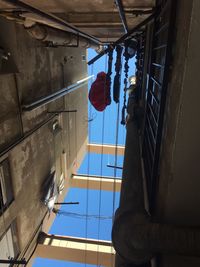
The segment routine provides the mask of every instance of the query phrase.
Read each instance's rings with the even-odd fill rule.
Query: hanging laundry
[[[121,70],[121,66],[122,68],[121,61],[121,57],[123,48],[119,45],[117,46],[116,47],[116,54],[117,52],[115,67],[115,71],[116,73],[114,78],[113,91],[113,100],[117,103],[119,103],[120,90]]]
[[[125,48],[124,53],[123,55],[125,59],[124,68],[124,76],[125,74],[124,81],[124,93],[123,100],[122,115],[121,124],[124,125],[125,125],[126,121],[125,117],[126,113],[127,106],[126,105],[126,96],[128,80],[128,73],[129,67],[128,63],[130,56],[128,49],[129,42],[125,42]]]
[[[130,58],[134,57],[137,51],[138,43],[137,39],[131,38],[133,39],[129,39],[125,41],[125,46],[127,46],[127,52],[129,56],[129,58]]]
[[[121,119],[121,124],[124,125],[126,124],[126,112],[127,108],[126,99],[126,94],[128,90],[128,86],[127,88],[128,82],[128,75],[129,67],[128,63],[130,58],[131,58],[136,55],[135,54],[137,50],[137,40],[135,39],[129,39],[125,41],[124,44],[125,47],[123,56],[124,56],[125,61],[124,66],[124,76],[125,74],[124,83],[124,90],[123,103]]]
[[[108,78],[107,79],[107,75],[105,72],[102,72],[98,73],[96,80],[92,83],[91,88],[89,92],[89,99],[94,108],[98,111],[102,111],[108,106],[106,105],[110,105],[111,101],[110,92],[110,82]]]
[[[108,70],[106,75],[107,77],[107,79],[109,83],[109,88],[110,86],[109,90],[111,90],[111,81],[112,69],[113,55],[113,50],[110,46],[109,48],[108,55]]]

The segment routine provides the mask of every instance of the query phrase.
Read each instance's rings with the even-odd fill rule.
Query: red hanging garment
[[[89,92],[89,99],[94,108],[99,111],[103,111],[106,107],[108,104],[109,106],[111,102],[110,91],[110,82],[108,78],[107,79],[107,75],[105,72],[102,72],[98,73],[96,80],[92,83],[91,88]]]

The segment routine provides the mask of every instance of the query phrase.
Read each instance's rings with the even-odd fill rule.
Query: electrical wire
[[[89,179],[87,178],[86,195],[86,211],[85,228],[85,237],[87,241],[88,234],[88,220],[89,202]],[[90,146],[88,149],[87,156],[88,154],[87,167],[87,177],[89,177],[90,171]],[[88,122],[88,141],[90,144],[91,132],[91,123]],[[85,267],[86,267],[87,251],[87,242],[85,244]],[[89,119],[91,116],[92,112],[92,108],[90,102],[89,103]],[[91,75],[93,75],[94,68],[94,64],[92,64],[91,69]]]
[[[102,125],[101,142],[101,153],[100,170],[100,180],[99,197],[99,209],[98,214],[99,212],[99,219],[100,217],[101,212],[102,192],[102,186],[103,168],[103,161],[104,157],[103,150],[104,141],[105,127],[105,114],[106,110],[103,111],[102,121]],[[97,238],[99,242],[100,236],[100,218],[98,221],[98,229]],[[104,85],[104,102],[106,98],[106,86],[107,81],[105,78]],[[108,54],[106,54],[105,59],[105,73],[107,69]],[[99,246],[98,244],[97,251],[97,267],[99,264]]]
[[[101,216],[102,194],[102,187],[103,165],[103,147],[104,143],[105,127],[105,110],[103,113],[102,119],[102,123],[101,144],[101,149],[100,170],[100,180],[99,201],[99,205],[98,216],[96,215],[90,215],[88,214],[89,206],[89,181],[87,178],[87,182],[86,203],[86,214],[82,215],[84,214],[79,215],[71,214],[70,216],[76,216],[83,218],[83,216],[86,220],[86,228],[85,232],[86,238],[87,240],[88,230],[88,219],[93,218],[98,219],[98,240],[99,242],[100,234],[100,220],[104,219],[104,216]],[[117,112],[116,131],[115,152],[115,164],[117,167],[117,147],[118,143],[119,127],[119,111],[120,107],[118,103],[117,108]],[[89,116],[87,120],[88,124],[88,137],[90,142],[91,134],[91,123],[94,119],[95,118],[91,116],[91,104],[89,107]],[[114,180],[113,197],[113,208],[112,215],[109,219],[113,218],[115,207],[115,200],[116,184]],[[90,169],[90,154],[89,147],[88,152],[87,173],[89,177]],[[98,245],[97,252],[97,266],[101,266],[99,264],[99,247]],[[87,242],[85,245],[85,265],[86,267],[87,251]],[[113,266],[113,257],[112,252],[113,254],[112,247],[111,250],[111,266]],[[116,169],[114,169],[114,176],[116,179]],[[106,68],[107,60],[107,56],[105,59],[106,61],[105,66],[105,70]],[[93,73],[94,63],[93,65],[92,63],[92,75]],[[105,89],[106,83],[104,86],[104,96],[105,94]]]
[[[115,145],[114,166],[117,166],[118,164],[118,145],[119,129],[119,125],[120,115],[119,117],[120,109],[120,105],[118,102],[117,107],[117,111],[116,128],[116,132]],[[114,177],[113,194],[113,206],[112,210],[113,220],[114,218],[115,207],[116,195],[116,182],[117,172],[117,168],[114,168]]]
[[[71,147],[70,143],[71,145],[70,130],[70,114],[68,111],[67,116],[67,124],[68,128],[67,132],[68,146],[67,153],[68,151],[67,156],[67,166],[70,166],[70,159],[71,151]],[[65,96],[66,102],[66,106],[68,110],[69,108],[69,101],[70,93],[69,96],[68,94],[66,98]]]
[[[31,238],[29,242],[25,248],[25,249],[21,258],[22,259],[24,259],[25,256],[32,243],[38,234],[39,233],[41,232],[43,224],[45,218],[48,213],[48,211],[46,211],[41,221],[36,230]],[[27,260],[27,262],[25,266],[27,266],[30,260],[34,254],[35,251],[37,247],[38,243],[36,241],[36,244],[31,254]],[[19,267],[19,264],[16,266]]]
[[[119,97],[119,102],[117,103],[117,107],[116,114],[117,112],[116,123],[116,128],[115,145],[114,162],[114,166],[117,166],[118,164],[118,147],[119,133],[120,115],[120,99]],[[116,200],[116,182],[117,172],[117,168],[114,168],[114,176],[113,191],[113,195],[112,218],[112,223],[114,223],[115,204]],[[112,255],[112,246],[111,248],[111,266],[114,266],[114,263]]]
[[[79,219],[86,219],[87,216],[87,219],[91,219],[106,220],[111,220],[112,218],[112,216],[100,216],[97,214],[84,214],[69,212],[61,210],[54,210],[54,211],[56,214],[65,216]]]
[[[118,145],[119,129],[119,123],[120,115],[119,117],[120,107],[120,101],[117,105],[116,114],[117,112],[116,123],[116,129],[115,144],[114,161],[114,166],[117,166],[118,164]],[[114,173],[114,177],[113,192],[113,208],[112,210],[113,216],[114,218],[115,206],[115,197],[116,185],[115,180],[117,176],[117,168],[114,168],[113,173]]]
[[[76,153],[75,157],[76,155],[75,162],[75,167],[77,171],[78,165],[78,157],[77,152],[78,154],[77,147],[78,149],[77,140],[77,113],[75,112],[74,116],[75,130],[75,155]]]

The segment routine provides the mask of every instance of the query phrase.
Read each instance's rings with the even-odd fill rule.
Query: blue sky
[[[81,202],[79,205],[69,205],[60,207],[62,211],[85,214],[88,210],[88,214],[112,217],[113,213],[113,199],[115,199],[115,210],[118,206],[119,198],[119,193],[116,193],[103,191],[79,189],[71,188],[65,199],[66,202],[75,201]],[[50,230],[51,234],[65,235],[90,238],[110,240],[111,238],[112,219],[107,219],[102,220],[94,219],[88,219],[86,224],[85,218],[80,219],[68,216],[58,215]],[[100,143],[115,144],[116,134],[117,106],[113,101],[112,104],[106,108],[105,112],[98,112],[89,104],[88,113],[94,119],[89,124],[89,134],[90,132],[89,140],[93,143]],[[79,170],[79,174],[89,174],[91,175],[114,176],[114,169],[106,167],[107,164],[114,165],[115,161],[114,156],[108,155],[103,155],[91,154],[86,156]],[[93,266],[89,265],[68,262],[37,258],[34,262],[33,267],[51,267],[56,266],[60,267],[64,266],[66,267]],[[88,75],[96,74],[101,71],[106,71],[107,63],[107,58],[105,55],[92,66],[88,68]],[[119,133],[118,144],[123,145],[125,141],[125,137],[126,131],[123,125],[119,125]],[[95,51],[88,49],[88,61],[96,55]],[[117,162],[118,167],[123,165],[123,157],[118,155]],[[121,177],[122,171],[118,169],[115,173],[117,177]],[[114,74],[114,64],[116,56],[114,54],[113,65],[113,70],[112,81]],[[123,91],[123,83],[121,89],[121,94],[120,98],[122,101]],[[132,63],[133,69],[130,69],[130,73],[133,74],[135,65]],[[102,131],[103,120],[104,122],[104,134]],[[120,108],[120,121],[121,119],[121,106]],[[123,74],[122,76],[122,82],[123,80]],[[102,169],[101,166],[101,161],[102,163]]]

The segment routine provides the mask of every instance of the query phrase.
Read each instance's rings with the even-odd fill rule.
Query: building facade
[[[187,232],[189,226],[199,226],[200,220],[198,209],[200,201],[198,190],[200,172],[198,163],[199,141],[198,105],[199,85],[198,67],[199,63],[199,1],[176,0],[138,1],[97,1],[62,1],[62,4],[54,0],[46,2],[26,0],[22,1],[2,0],[0,4],[1,18],[0,45],[1,67],[0,86],[1,97],[0,102],[0,206],[0,260],[10,257],[16,260],[26,260],[31,265],[32,256],[52,253],[55,258],[59,256],[63,260],[84,261],[84,248],[87,241],[89,247],[87,263],[95,264],[95,246],[101,246],[102,266],[133,266],[138,263],[142,266],[199,266],[199,231]],[[132,225],[139,231],[128,233],[128,249],[121,244],[127,233],[116,228],[117,241],[113,238],[114,247],[118,253],[114,264],[115,253],[110,242],[97,242],[93,240],[76,240],[71,237],[52,237],[47,234],[55,215],[52,211],[51,200],[62,200],[71,186],[86,187],[84,178],[74,176],[87,150],[102,153],[103,149],[97,145],[88,146],[87,109],[87,85],[81,80],[87,77],[86,48],[90,47],[99,52],[99,57],[107,52],[104,47],[111,44],[110,50],[123,43],[128,37],[137,40],[136,69],[136,89],[133,105],[129,100],[129,111],[133,120],[128,124],[120,207],[116,220],[126,221],[126,214],[122,218],[121,213],[127,212],[133,220]],[[168,225],[178,225],[185,227],[182,233],[196,238],[191,243],[172,235]],[[146,217],[159,228],[150,235]],[[98,177],[90,177],[91,188],[98,188]],[[110,185],[106,178],[103,182],[104,190],[110,190]],[[105,147],[106,153],[114,153],[115,147]],[[161,236],[159,229],[166,224],[165,235]],[[65,242],[71,245],[64,248],[57,245]],[[106,260],[110,255],[114,258],[112,262]],[[135,222],[135,213],[146,216],[137,217]],[[54,246],[47,246],[51,240]],[[137,227],[138,223],[147,228]],[[76,84],[81,81],[81,87]]]

